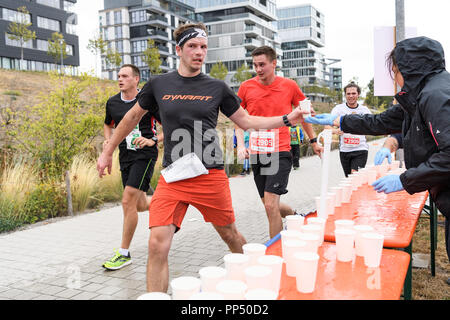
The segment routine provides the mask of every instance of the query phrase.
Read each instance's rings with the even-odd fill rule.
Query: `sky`
[[[278,7],[292,6],[302,4],[311,4],[325,16],[325,47],[320,50],[329,58],[341,59],[340,63],[336,65],[342,67],[343,75],[343,86],[353,79],[356,79],[362,87],[366,87],[374,74],[374,54],[373,35],[375,27],[384,26],[395,26],[395,0],[311,0],[303,2],[302,0],[276,0]],[[448,16],[450,9],[450,0],[404,0],[405,4],[405,27],[417,27],[417,36],[426,36],[439,41],[443,45],[445,54],[450,56],[450,20]],[[98,11],[103,9],[103,0],[78,0],[75,9],[78,15],[78,25],[77,33],[79,37],[80,51],[80,71],[87,72],[96,69],[95,56],[86,49],[89,40],[98,34]],[[96,68],[100,68],[99,61]]]

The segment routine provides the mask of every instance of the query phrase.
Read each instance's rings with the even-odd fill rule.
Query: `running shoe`
[[[109,270],[117,270],[122,268],[132,263],[131,256],[129,252],[127,257],[120,254],[118,250],[115,250],[115,256],[113,257],[102,265],[103,267]]]

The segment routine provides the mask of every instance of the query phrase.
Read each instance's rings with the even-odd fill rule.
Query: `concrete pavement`
[[[148,212],[140,213],[138,226],[130,248],[133,264],[116,271],[107,271],[101,267],[102,263],[113,255],[113,249],[120,247],[122,228],[122,210],[121,205],[68,218],[60,218],[19,231],[0,235],[0,299],[39,300],[58,300],[62,299],[79,300],[135,299],[146,291],[147,242],[149,237],[148,220]],[[223,242],[210,224],[204,222],[202,216],[194,207],[190,207],[179,232],[175,234],[169,256],[170,279],[181,276],[198,276],[198,270],[205,266],[223,266],[223,256],[229,252],[228,248]],[[248,242],[264,243],[269,240],[267,218],[251,176],[230,178],[230,185],[238,230],[242,233]],[[321,162],[318,156],[301,158],[299,170],[291,172],[288,188],[289,192],[281,197],[281,201],[287,203],[300,212],[307,212],[315,210],[314,196],[320,195]],[[339,160],[339,154],[337,150],[331,152],[329,186],[335,186],[344,175]],[[372,164],[374,156],[381,146],[384,140],[378,140],[370,143],[368,164]]]

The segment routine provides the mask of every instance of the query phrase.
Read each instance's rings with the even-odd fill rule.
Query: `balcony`
[[[163,45],[158,45],[157,47],[159,51],[159,54],[163,56],[168,56],[170,55],[169,50],[169,48]]]
[[[168,41],[169,39],[169,34],[166,32],[165,31],[148,28],[147,31],[147,32],[151,39],[156,39]]]
[[[261,41],[252,38],[248,38],[244,40],[244,45],[247,50],[252,50],[260,46],[261,46]]]
[[[260,29],[255,26],[248,26],[248,24],[245,28],[245,32],[246,36],[253,37],[255,37],[262,36],[262,32],[261,29]]]
[[[166,17],[158,15],[148,15],[147,18],[147,23],[152,25],[161,27],[165,28],[169,26],[168,21],[168,20]]]

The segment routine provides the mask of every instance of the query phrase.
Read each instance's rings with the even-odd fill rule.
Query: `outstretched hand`
[[[377,152],[374,159],[374,163],[375,165],[379,165],[383,163],[384,159],[386,158],[388,159],[388,163],[391,164],[392,160],[391,157],[391,152],[388,148],[384,147]]]
[[[339,115],[334,115],[327,113],[322,113],[324,114],[319,114],[313,117],[314,116],[310,116],[304,119],[305,122],[313,124],[326,125],[332,126],[334,125],[334,121],[338,116]]]
[[[377,192],[383,192],[387,194],[399,191],[404,190],[403,186],[401,182],[400,177],[399,175],[387,175],[375,181],[372,185]]]

